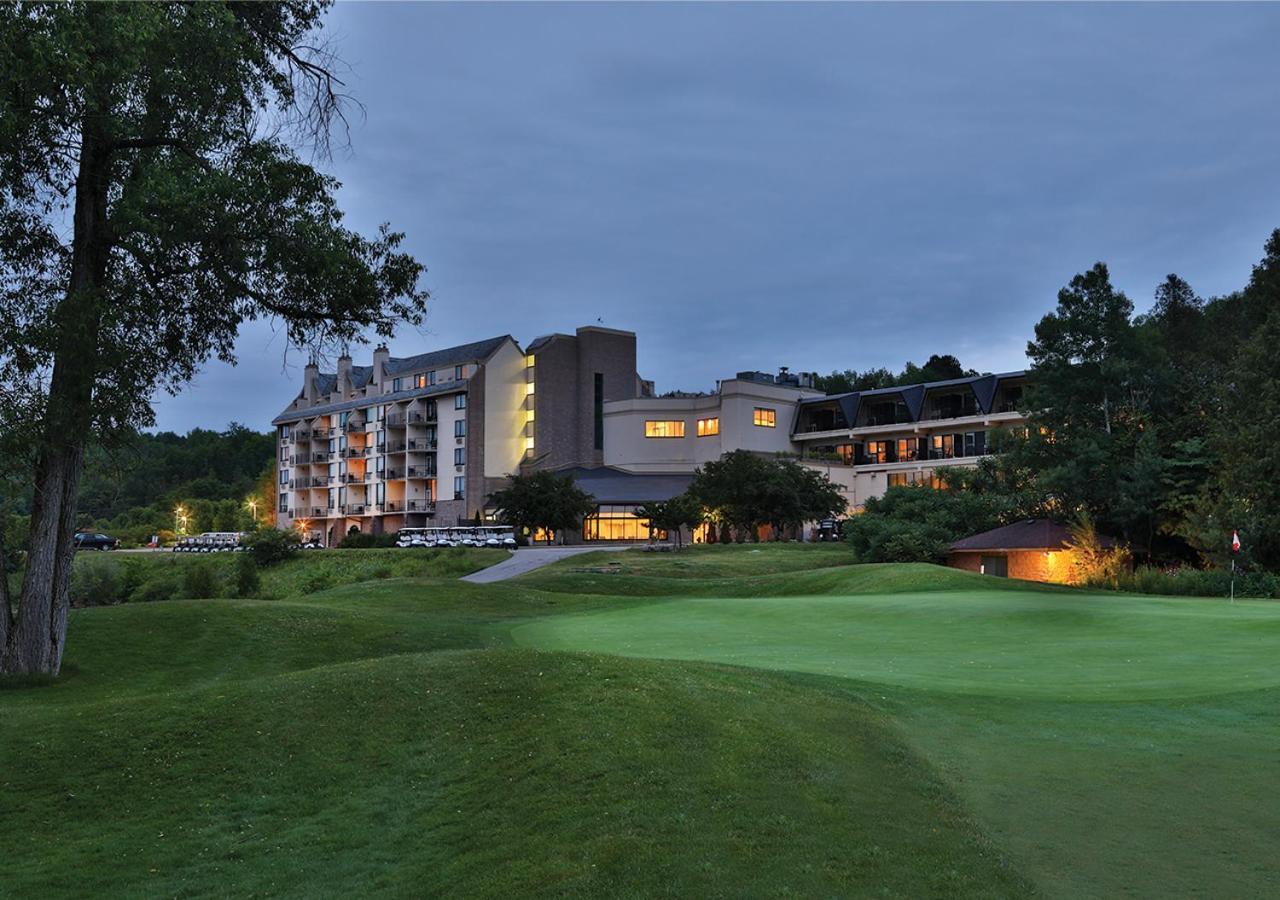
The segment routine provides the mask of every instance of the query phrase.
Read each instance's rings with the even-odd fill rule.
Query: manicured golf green
[[[1271,798],[1280,777],[1280,604],[1099,595],[992,579],[929,566],[849,566],[843,547],[704,547],[677,554],[603,554],[575,557],[511,582],[473,586],[455,578],[486,561],[460,553],[399,559],[359,555],[305,557],[263,579],[277,600],[176,600],[73,611],[65,676],[54,685],[0,684],[0,813],[11,850],[0,872],[0,896],[887,896],[892,897],[1273,896],[1280,884],[1280,805]],[[283,592],[276,586],[327,583],[330,590]],[[340,584],[363,565],[374,581]]]
[[[653,658],[695,660],[826,676],[892,715],[898,728],[960,794],[985,830],[1042,892],[1052,896],[1267,896],[1280,891],[1280,865],[1272,841],[1280,831],[1280,803],[1273,802],[1271,786],[1280,780],[1280,604],[1097,594],[990,580],[921,567],[852,567],[788,576],[801,588],[826,594],[776,597],[776,582],[756,580],[750,597],[723,596],[727,585],[692,576],[667,588],[697,595],[538,619],[512,630],[518,645]]]
[[[586,650],[638,657],[695,660],[843,677],[917,689],[994,696],[1114,700],[1185,697],[1280,686],[1280,605],[1267,601],[1225,603],[1066,592],[950,590],[919,593],[733,598],[685,598],[606,612],[596,611],[543,619],[515,629],[514,638],[522,645],[561,650]]]

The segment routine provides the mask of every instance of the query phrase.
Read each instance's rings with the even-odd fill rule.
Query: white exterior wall
[[[455,423],[459,420],[465,420],[466,409],[455,409],[455,398],[459,394],[447,394],[439,397],[437,410],[438,418],[437,499],[443,501],[454,500],[454,479],[458,476],[466,476],[466,465],[457,466],[454,462],[456,448],[466,449],[470,436],[455,438]]]

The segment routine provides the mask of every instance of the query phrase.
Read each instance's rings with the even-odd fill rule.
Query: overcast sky
[[[946,351],[981,371],[1019,369],[1032,327],[1070,276],[1102,259],[1141,311],[1164,274],[1175,270],[1206,296],[1241,287],[1280,215],[1280,5],[643,5],[355,4],[339,4],[327,21],[368,117],[354,121],[351,151],[331,163],[351,226],[368,231],[389,220],[428,269],[425,284],[435,295],[427,324],[398,334],[391,352],[405,355],[508,333],[523,345],[538,335],[596,322],[637,331],[640,368],[660,389],[703,389],[738,370],[894,367]],[[158,397],[159,427],[181,431],[239,421],[262,429],[297,393],[301,370],[266,326],[242,332],[237,367],[212,363],[178,398]]]

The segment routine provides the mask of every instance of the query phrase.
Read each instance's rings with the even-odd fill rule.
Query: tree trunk
[[[70,280],[67,292],[54,314],[58,337],[38,457],[27,564],[16,618],[0,651],[0,674],[59,674],[65,642],[78,491],[82,472],[84,440],[93,423],[92,396],[97,373],[98,339],[101,317],[101,293],[109,252],[107,213],[111,145],[102,125],[107,117],[94,112],[108,108],[109,94],[104,88],[84,116],[77,178]]]

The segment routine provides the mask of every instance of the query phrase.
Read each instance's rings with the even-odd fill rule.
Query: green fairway
[[[0,873],[0,896],[564,896],[1272,896],[1280,880],[1273,844],[1280,818],[1269,792],[1280,777],[1279,605],[1099,595],[1002,581],[929,566],[848,566],[844,547],[767,546],[579,556],[504,584],[468,585],[451,577],[483,562],[459,552],[419,558],[414,578],[387,577],[385,556],[317,554],[270,575],[273,586],[336,578],[359,566],[378,567],[373,580],[279,600],[185,600],[73,611],[65,677],[54,685],[0,688],[0,815],[14,851]]]

